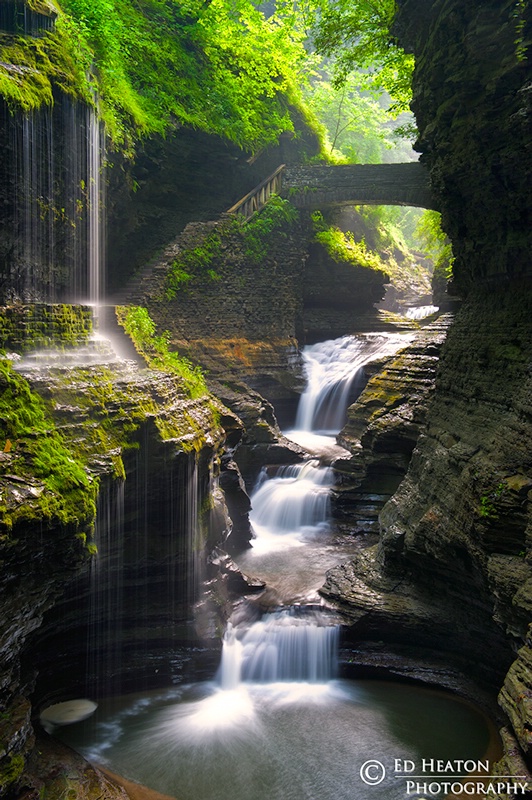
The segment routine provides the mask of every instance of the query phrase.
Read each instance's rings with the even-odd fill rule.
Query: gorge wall
[[[192,398],[181,377],[170,369],[152,370],[134,361],[118,359],[108,344],[87,341],[90,331],[90,310],[60,306],[30,306],[25,314],[6,309],[3,341],[31,385],[2,363],[2,400],[9,439],[1,441],[0,478],[3,517],[0,532],[1,581],[3,610],[0,631],[3,660],[0,690],[1,715],[0,795],[8,797],[41,790],[45,771],[68,772],[57,792],[66,791],[70,774],[84,774],[87,785],[116,797],[117,790],[86,766],[65,767],[69,759],[53,768],[54,756],[41,762],[35,744],[35,717],[40,706],[66,696],[100,695],[146,685],[168,684],[188,669],[192,643],[200,640],[191,615],[199,581],[205,578],[207,555],[232,530],[223,495],[217,487],[222,453],[230,454],[241,436],[241,422],[203,389]],[[198,622],[211,637],[220,623],[215,608],[205,607]],[[62,350],[43,350],[36,360],[24,355],[37,344],[62,346]],[[226,488],[227,495],[238,500],[239,486]],[[146,658],[146,642],[150,642],[150,657]]]
[[[340,567],[330,572],[323,592],[352,614],[359,658],[364,661],[362,639],[384,642],[389,653],[407,655],[416,644],[434,656],[452,652],[467,672],[502,690],[499,701],[511,720],[503,735],[507,759],[501,774],[532,767],[530,727],[532,718],[529,625],[531,617],[532,556],[530,547],[532,464],[530,457],[532,442],[531,390],[532,263],[530,259],[530,71],[523,53],[530,41],[530,9],[527,3],[401,0],[395,29],[402,45],[416,56],[413,106],[419,126],[419,146],[441,204],[444,226],[452,240],[455,254],[454,283],[465,297],[442,351],[434,398],[428,412],[427,429],[417,445],[407,476],[381,514],[381,544],[355,565]]]

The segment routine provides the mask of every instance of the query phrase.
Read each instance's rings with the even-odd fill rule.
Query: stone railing
[[[285,164],[281,164],[273,173],[259,184],[229,209],[226,213],[233,214],[240,214],[247,220],[264,206],[272,194],[279,194],[282,187],[282,174],[285,168]]]

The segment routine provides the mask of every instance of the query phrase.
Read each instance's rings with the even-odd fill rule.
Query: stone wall
[[[291,198],[296,206],[302,208],[321,208],[332,204],[347,203],[353,205],[396,205],[415,206],[425,208],[437,208],[437,202],[431,192],[428,173],[419,162],[386,164],[355,164],[307,166],[299,165],[286,167],[282,177],[283,194]]]

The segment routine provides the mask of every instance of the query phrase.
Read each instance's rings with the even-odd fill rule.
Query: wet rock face
[[[532,274],[529,252],[530,215],[532,192],[530,180],[530,120],[532,97],[529,68],[521,46],[530,38],[531,12],[529,4],[495,0],[459,0],[400,0],[395,30],[401,44],[416,57],[413,108],[420,133],[418,144],[424,164],[429,167],[434,192],[439,198],[444,228],[451,238],[456,259],[455,283],[463,293],[471,292],[478,280],[498,281]]]
[[[481,287],[458,312],[442,348],[434,394],[428,411],[426,428],[417,443],[406,476],[380,514],[381,544],[350,564],[330,571],[322,594],[339,605],[351,619],[354,639],[383,642],[393,654],[410,647],[418,653],[435,653],[497,690],[504,685],[499,699],[513,726],[506,731],[507,769],[513,769],[519,752],[529,754],[531,672],[528,627],[531,618],[532,566],[530,552],[532,521],[532,372],[532,300],[525,286],[508,287],[496,293]]]
[[[378,531],[378,515],[384,504],[395,492],[406,473],[415,447],[426,422],[428,406],[433,393],[439,356],[451,319],[448,314],[413,335],[413,342],[397,355],[375,369],[375,365],[368,365],[373,372],[365,388],[355,403],[349,407],[347,422],[337,439],[339,444],[351,452],[351,457],[335,464],[339,478],[333,501],[335,514],[339,520],[345,518],[357,533]]]
[[[100,483],[95,535],[99,555],[91,557],[84,543],[91,541],[93,519],[73,519],[68,523],[45,515],[37,503],[44,489],[41,479],[13,474],[12,453],[1,453],[0,488],[4,505],[24,503],[26,516],[0,535],[2,614],[0,620],[0,643],[5,656],[0,679],[1,720],[0,787],[5,776],[13,783],[24,770],[25,759],[33,744],[30,695],[38,707],[56,698],[92,696],[139,687],[138,680],[167,684],[186,671],[191,659],[190,644],[198,640],[191,620],[194,597],[204,576],[200,568],[211,548],[225,539],[231,524],[226,512],[218,518],[208,500],[226,435],[234,447],[242,434],[239,420],[210,396],[190,400],[177,376],[113,358],[89,366],[85,348],[80,364],[73,349],[49,355],[38,369],[29,357],[18,364],[31,378],[32,389],[39,393],[70,451]],[[246,512],[240,507],[242,527]]]
[[[384,284],[389,279],[383,271],[364,268],[347,263],[339,263],[332,258],[320,243],[312,243],[309,247],[309,254],[305,269],[303,292],[303,334],[302,341],[307,344],[331,338],[336,338],[356,330],[359,316],[375,313],[372,307],[383,299],[385,292]]]
[[[62,593],[64,584],[73,577],[87,558],[87,553],[72,529],[38,519],[34,523],[20,526],[14,532],[14,538],[4,534],[0,538],[0,556],[2,560],[2,574],[0,580],[0,588],[2,599],[2,613],[0,627],[0,649],[2,653],[2,669],[0,679],[0,701],[3,713],[0,720],[0,797],[8,782],[6,776],[16,776],[23,770],[25,757],[33,745],[33,729],[31,723],[31,705],[28,699],[35,677],[35,663],[23,661],[22,655],[28,640],[42,624],[43,618]]]

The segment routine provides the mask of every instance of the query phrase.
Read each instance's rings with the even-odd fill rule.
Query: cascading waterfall
[[[337,672],[339,627],[331,624],[326,615],[318,612],[310,613],[294,608],[288,608],[266,615],[247,630],[240,641],[237,636],[238,632],[229,622],[224,638],[218,680],[222,689],[235,690],[241,682],[250,683],[296,682],[324,683],[334,678]]]
[[[296,431],[301,431],[336,435],[344,425],[348,406],[362,390],[365,384],[362,368],[365,364],[394,354],[410,341],[410,336],[402,334],[369,334],[347,336],[315,344],[304,348],[302,352],[307,379],[307,386],[300,399],[295,426]]]
[[[405,315],[408,319],[418,320],[423,319],[439,311],[439,307],[432,305],[428,305],[424,306],[416,306],[407,308]]]
[[[286,609],[266,616],[251,627],[242,640],[242,676],[245,681],[267,682],[286,681],[306,681],[314,683],[323,683],[335,677],[337,672],[337,655],[339,630],[338,626],[330,624],[325,615],[319,614],[298,616],[293,609]]]
[[[296,430],[286,434],[305,447],[316,441],[316,434],[336,435],[344,424],[347,408],[354,395],[361,392],[365,382],[362,367],[370,361],[392,355],[409,342],[411,337],[401,334],[365,334],[326,341],[304,348],[303,353],[307,376],[307,387],[300,400],[296,422]],[[280,468],[272,476],[268,470],[263,470],[251,495],[252,510],[250,519],[257,537],[253,545],[256,551],[281,546],[280,535],[284,538],[283,544],[300,542],[303,537],[326,531],[330,510],[330,492],[334,475],[331,468],[321,466],[316,459],[307,462]]]
[[[310,534],[326,529],[330,511],[330,488],[333,482],[333,472],[331,468],[319,466],[319,460],[313,459],[302,463],[279,468],[274,476],[268,476],[266,468],[260,473],[256,488],[251,497],[252,507],[250,518],[257,536],[265,538],[294,534]]]

